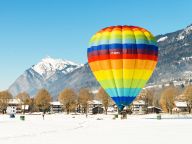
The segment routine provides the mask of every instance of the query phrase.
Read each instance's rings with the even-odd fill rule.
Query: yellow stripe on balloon
[[[106,31],[97,33],[91,38],[90,43],[90,44],[94,43],[98,41],[97,37],[100,37],[102,35],[104,41],[104,39],[106,40],[110,40],[114,38],[114,39],[119,38],[136,38],[134,39],[141,38],[139,39],[143,38],[144,39],[153,41],[154,39],[153,40],[153,35],[146,31],[143,32],[139,30],[125,30],[121,31],[117,30],[114,30],[110,32]]]
[[[93,72],[96,78],[96,79],[100,81],[101,80],[116,79],[124,79],[122,78],[127,79],[138,79],[142,78],[140,79],[146,80],[150,77],[153,71],[154,70],[149,70],[143,69],[145,70],[137,69],[123,69],[125,70],[119,69],[121,70],[102,70]],[[144,72],[146,74],[141,78],[141,76]]]
[[[123,82],[123,86],[119,86],[115,85],[115,86],[111,84],[111,80],[104,80],[98,82],[102,85],[102,86],[104,89],[113,88],[144,88],[142,87],[146,84],[147,80],[135,79],[134,81],[131,79],[116,79],[117,84],[118,83],[121,83],[122,80],[124,83]],[[139,82],[139,86],[138,84]]]

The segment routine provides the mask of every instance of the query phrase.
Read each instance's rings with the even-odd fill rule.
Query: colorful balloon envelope
[[[100,84],[105,90],[108,94],[116,103],[120,110],[122,110],[124,106],[130,105],[135,98],[136,98],[151,76],[154,70],[157,63],[158,55],[158,49],[156,41],[154,37],[150,32],[143,28],[135,26],[128,26],[113,26],[105,28],[97,32],[91,39],[89,43],[89,47],[87,51],[88,55],[88,62],[91,69],[95,77]]]

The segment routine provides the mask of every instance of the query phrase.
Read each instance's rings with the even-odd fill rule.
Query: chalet
[[[173,112],[187,112],[188,108],[187,107],[187,102],[185,101],[175,101],[175,108],[173,108]]]
[[[101,107],[99,106],[95,106],[97,107],[92,108],[92,114],[102,114],[104,111],[105,110]]]
[[[64,106],[58,101],[54,101],[56,102],[51,102],[50,105],[50,112],[53,113],[58,113],[63,111],[62,107]]]
[[[146,112],[146,108],[145,101],[141,100],[137,100],[133,102],[132,109],[133,114],[145,114]]]
[[[147,108],[147,112],[150,113],[161,113],[162,111],[162,109],[158,107],[152,106],[148,106]]]
[[[93,101],[88,101],[88,112],[93,114],[102,113],[103,113],[103,106],[101,102],[97,100],[91,100]]]
[[[13,98],[15,99],[10,99],[8,103],[8,106],[6,112],[9,114],[13,114],[22,112],[21,111],[21,101],[18,99],[17,99]]]

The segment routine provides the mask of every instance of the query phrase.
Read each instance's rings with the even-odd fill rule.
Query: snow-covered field
[[[117,119],[113,121],[113,115],[94,115],[96,116],[90,115],[86,119],[85,115],[73,115],[57,114],[53,115],[46,115],[44,121],[41,115],[26,115],[26,120],[22,122],[17,114],[16,118],[12,119],[7,115],[0,115],[0,144],[78,144],[117,144],[121,143],[130,144],[166,144],[170,143],[175,144],[182,144],[186,143],[188,144],[192,143],[192,119],[189,118],[192,116],[172,115],[174,116],[166,115],[161,116],[166,119],[159,120],[155,119],[156,115],[129,116],[126,120]]]

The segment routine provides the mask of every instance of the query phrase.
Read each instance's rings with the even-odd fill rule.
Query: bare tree
[[[175,86],[170,86],[166,88],[165,88],[162,93],[161,96],[160,102],[162,109],[166,112],[168,112],[172,114],[172,109],[173,109],[175,104],[174,103],[175,98],[178,94],[178,92],[177,88],[173,87]]]
[[[1,92],[0,93],[0,109],[4,115],[5,112],[6,114],[6,111],[9,101],[12,97],[12,95],[7,91],[3,91]]]
[[[41,111],[45,112],[45,111],[49,109],[50,103],[52,99],[50,94],[46,89],[42,89],[38,91],[37,95],[36,95],[34,100],[35,102],[36,107]]]
[[[83,88],[81,89],[80,90],[78,100],[80,105],[81,105],[83,112],[84,114],[85,112],[87,116],[88,110],[88,101],[92,100],[93,99],[92,95],[89,90],[90,89]]]
[[[101,101],[103,105],[105,110],[105,114],[107,114],[107,111],[109,106],[112,102],[112,101],[111,97],[107,94],[103,88],[100,88],[98,94],[97,92],[97,96],[96,97],[101,100]]]
[[[26,105],[30,105],[31,104],[31,100],[29,95],[27,94],[29,93],[23,92],[21,93],[19,93],[16,97],[16,98],[20,99],[21,103],[21,108],[23,104],[24,107],[23,108],[23,113],[25,114]]]
[[[154,105],[154,89],[143,89],[141,93],[139,95],[137,99],[139,100],[143,100],[145,102],[146,110],[149,110],[147,109],[149,105],[150,106]],[[145,112],[148,113],[148,111]]]
[[[71,89],[70,88],[66,88],[65,90],[60,93],[58,98],[59,100],[63,105],[67,112],[68,115],[70,112],[70,111],[75,110],[77,101],[77,96],[75,92]]]
[[[192,85],[190,85],[184,90],[183,94],[187,103],[188,111],[190,113],[191,113],[192,105]]]

